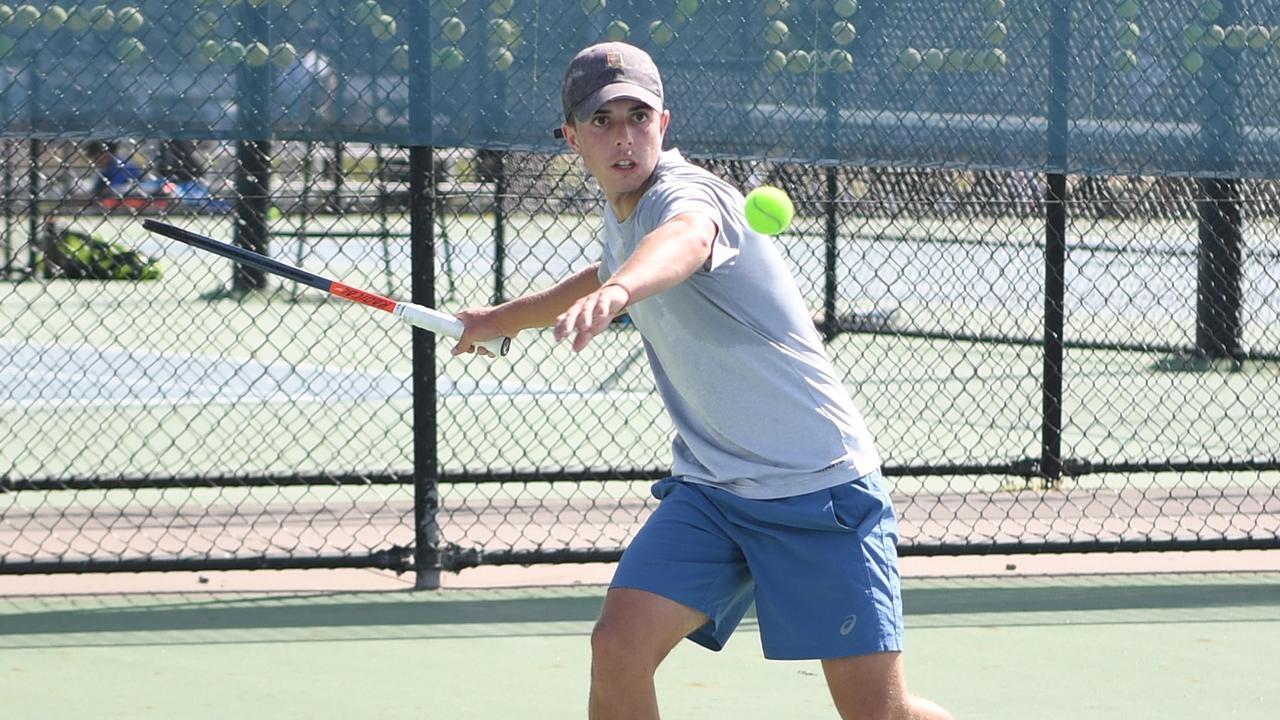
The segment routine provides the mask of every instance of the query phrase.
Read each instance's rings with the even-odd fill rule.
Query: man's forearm
[[[598,269],[599,263],[594,263],[589,267],[563,280],[550,288],[509,301],[494,308],[496,321],[505,335],[513,336],[523,329],[549,327],[555,324],[558,316],[580,298],[599,288]]]

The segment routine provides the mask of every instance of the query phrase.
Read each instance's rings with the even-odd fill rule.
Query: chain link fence
[[[833,357],[878,438],[902,524],[904,555],[1280,546],[1276,397],[1280,397],[1280,181],[1275,73],[1280,67],[1280,3],[1210,1],[1198,6],[1133,0],[1095,6],[990,2],[713,2],[434,3],[243,0],[170,7],[155,1],[0,5],[0,251],[6,280],[0,317],[0,572],[370,566],[418,571],[419,581],[476,564],[615,560],[653,506],[647,483],[665,474],[671,431],[633,330],[623,321],[578,356],[529,331],[502,361],[458,360],[388,318],[145,234],[140,219],[155,216],[389,296],[455,309],[521,296],[595,260],[601,195],[573,158],[551,140],[562,68],[581,44],[619,36],[651,49],[666,74],[674,146],[744,190],[766,183],[786,188],[798,206],[796,222],[779,239]]]

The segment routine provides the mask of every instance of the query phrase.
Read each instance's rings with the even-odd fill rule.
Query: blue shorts
[[[850,483],[799,496],[768,500],[745,499],[719,488],[667,478],[655,483],[651,492],[662,501],[622,556],[610,587],[646,590],[707,614],[711,619],[688,638],[710,649],[721,650],[754,601],[765,657],[777,659],[833,658],[901,650],[903,631],[901,595],[896,551],[897,525],[882,475],[877,471]]]

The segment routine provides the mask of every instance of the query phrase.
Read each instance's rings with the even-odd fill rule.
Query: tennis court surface
[[[601,585],[559,587],[366,592],[237,592],[0,596],[0,677],[4,678],[6,716],[16,718],[425,718],[584,718],[590,630],[605,593]],[[1273,661],[1280,639],[1280,572],[1239,572],[988,577],[908,578],[905,583],[908,673],[913,690],[945,705],[959,718],[1066,720],[1120,718],[1276,718],[1280,700]],[[722,654],[715,654],[684,642],[659,672],[658,685],[665,718],[834,718],[818,663],[764,661],[754,623],[749,619]]]

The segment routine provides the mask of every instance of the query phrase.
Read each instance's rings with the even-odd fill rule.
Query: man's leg
[[[679,641],[707,622],[707,615],[663,597],[642,590],[616,588],[608,591],[601,616],[593,631],[591,640],[592,656],[589,716],[592,720],[655,719],[659,717],[653,678],[657,667]]]
[[[952,720],[952,716],[935,703],[908,695],[900,652],[888,652],[859,656],[822,660],[823,668],[832,697],[842,720]]]

